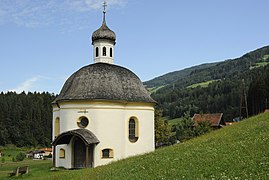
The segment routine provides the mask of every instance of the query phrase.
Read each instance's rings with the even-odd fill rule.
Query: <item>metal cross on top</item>
[[[103,9],[103,13],[106,13],[106,5],[107,7],[106,1],[104,1],[103,5],[104,11]]]

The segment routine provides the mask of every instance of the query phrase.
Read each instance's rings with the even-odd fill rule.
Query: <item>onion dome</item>
[[[62,101],[75,101],[79,100],[96,101],[108,101],[131,102],[135,102],[156,103],[150,96],[149,92],[146,89],[143,84],[137,76],[131,71],[123,67],[111,64],[103,63],[96,63],[83,67],[68,78],[63,87],[60,93],[56,98],[54,102],[55,103]]]
[[[100,39],[105,39],[113,41],[115,45],[116,35],[112,30],[110,30],[106,24],[105,17],[106,12],[105,8],[106,4],[104,4],[103,18],[103,22],[101,27],[95,31],[93,32],[92,37],[92,43],[97,40]]]
[[[105,39],[113,41],[115,45],[116,36],[114,32],[108,28],[105,22],[103,22],[102,26],[92,34],[92,42],[93,42],[99,39]]]

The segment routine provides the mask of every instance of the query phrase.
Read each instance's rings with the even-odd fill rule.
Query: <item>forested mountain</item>
[[[148,87],[157,89],[151,96],[158,102],[157,108],[162,110],[164,116],[170,116],[171,118],[180,117],[186,112],[190,112],[190,115],[201,112],[206,113],[212,113],[223,112],[225,121],[230,121],[234,118],[240,116],[240,104],[244,88],[247,93],[247,98],[249,113],[250,115],[259,113],[263,111],[269,103],[269,46],[251,52],[239,58],[228,60],[217,63],[205,64],[193,67],[180,71],[173,72],[163,76],[154,79],[145,83]],[[27,93],[23,92],[19,94],[12,92],[2,93],[0,95],[0,145],[13,144],[17,146],[50,146],[51,141],[52,111],[51,103],[55,98],[55,94],[45,93]]]
[[[164,115],[173,118],[182,116],[186,111],[190,111],[191,115],[195,113],[210,113],[223,112],[225,121],[230,121],[234,118],[240,116],[240,104],[244,88],[246,92],[248,92],[249,86],[252,82],[252,87],[256,88],[255,82],[260,83],[264,82],[264,80],[256,81],[261,78],[266,79],[269,69],[268,65],[269,61],[269,46],[267,46],[246,54],[239,58],[227,60],[222,62],[197,66],[165,75],[144,83],[148,87],[157,89],[156,92],[152,93],[153,98],[159,103],[158,108],[162,110]],[[250,113],[256,113],[259,111],[263,111],[265,107],[265,102],[259,110],[252,111],[254,106],[249,106]],[[262,99],[259,100],[260,102],[269,99],[268,95],[263,95]],[[268,85],[267,84],[259,85],[264,88]],[[155,85],[163,87],[158,89]],[[242,81],[244,78],[244,84]],[[260,93],[267,94],[262,92]]]
[[[144,82],[144,83],[147,87],[148,88],[155,88],[171,84],[175,83],[180,80],[182,80],[186,77],[188,76],[194,71],[205,69],[216,65],[218,63],[207,63],[209,64],[204,64],[187,68],[183,70],[171,72],[164,75],[160,76],[148,81]]]
[[[51,140],[51,134],[52,108],[51,103],[55,98],[54,94],[46,93],[32,93],[30,92],[26,94],[25,92],[18,94],[14,92],[3,93],[3,91],[0,95],[0,145],[13,144],[17,146],[38,146],[36,145],[45,146],[50,146]]]
[[[251,69],[260,65],[265,62],[268,62],[269,54],[269,45],[264,47],[248,53],[239,58],[226,60],[221,62],[204,64],[187,68],[183,70],[173,72],[160,76],[148,81],[144,82],[147,88],[156,88],[162,86],[172,86],[173,84],[178,87],[186,87],[192,84],[198,83],[215,79],[219,79],[235,75],[236,73],[240,73]]]

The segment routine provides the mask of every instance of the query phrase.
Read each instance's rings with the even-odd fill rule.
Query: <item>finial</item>
[[[104,10],[103,8],[103,23],[105,23],[105,19],[106,9],[106,5],[107,7],[106,1],[104,1],[103,6]]]

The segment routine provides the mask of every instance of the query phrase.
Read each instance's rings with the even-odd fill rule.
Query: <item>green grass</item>
[[[15,168],[23,166],[29,166],[30,172],[28,175],[24,175],[21,177],[26,178],[38,176],[41,174],[45,174],[48,173],[52,163],[51,164],[51,160],[36,160],[26,159],[20,162],[13,162],[12,159],[17,157],[15,156],[21,152],[25,153],[30,150],[28,149],[30,148],[19,148],[10,145],[6,147],[0,147],[4,154],[4,156],[2,157],[0,157],[0,179],[10,179],[8,176],[8,174],[14,170]],[[2,160],[4,157],[4,162],[3,164]]]
[[[149,90],[150,94],[151,94],[164,87],[166,86],[165,85],[157,87],[147,88]]]
[[[258,64],[257,62],[255,66],[262,67],[267,65],[268,63],[269,65],[269,62],[259,62]]]
[[[28,178],[26,179],[32,178],[34,179],[43,175],[45,176],[47,174],[52,172],[50,172],[51,164],[52,164],[51,160],[37,160],[25,159],[24,161],[18,162],[10,162],[0,163],[0,179],[10,179],[8,174],[14,170],[15,168],[23,166],[29,166],[29,174],[22,175],[20,178]],[[13,178],[15,178],[14,176]]]
[[[182,120],[182,118],[177,118],[169,120],[168,121],[169,126],[173,127],[172,126],[177,124],[181,121],[179,120]]]
[[[212,80],[208,81],[199,83],[193,84],[187,87],[188,88],[197,88],[198,86],[203,88],[208,87],[209,84],[218,80]]]
[[[269,55],[267,54],[268,55],[264,55],[262,59],[265,61],[269,59]]]
[[[263,67],[269,64],[269,62],[261,62],[257,63],[253,66],[250,67],[250,69],[259,68],[259,67]]]
[[[49,171],[49,164],[44,165],[44,169],[40,171],[30,168],[30,174],[23,177],[33,179],[269,179],[269,153],[268,149],[269,145],[269,113],[265,113],[251,118],[234,125],[226,127],[180,144],[159,149],[152,153],[147,154],[130,158],[92,169],[74,170],[69,171],[65,170],[53,171]],[[39,164],[36,168],[43,168]]]
[[[19,148],[13,145],[8,145],[4,147],[0,146],[0,150],[5,154],[3,155],[5,156],[1,157],[0,158],[1,161],[3,157],[4,158],[6,162],[12,162],[12,159],[17,157],[15,156],[18,155],[21,151],[22,153],[26,153],[31,149],[27,148],[23,148],[25,147]]]

